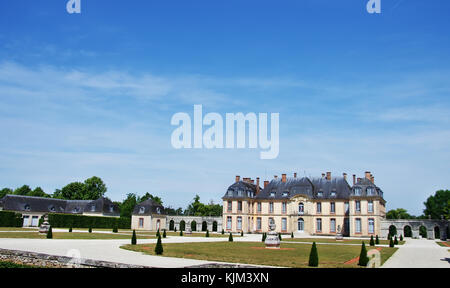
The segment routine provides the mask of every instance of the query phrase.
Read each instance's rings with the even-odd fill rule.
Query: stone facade
[[[430,239],[440,238],[440,239],[445,241],[449,236],[447,233],[450,222],[449,220],[443,220],[421,219],[386,219],[381,222],[381,237],[386,238],[388,235],[390,226],[394,226],[397,232],[396,236],[398,237],[401,235],[405,236],[405,227],[409,226],[411,228],[412,236],[415,238],[420,238],[420,227],[422,226],[426,228],[427,234],[427,238]],[[436,237],[435,232],[439,230],[439,237]]]

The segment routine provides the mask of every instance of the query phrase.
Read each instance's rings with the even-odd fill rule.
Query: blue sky
[[[82,14],[70,15],[65,11],[65,0],[32,1],[18,0],[0,0],[0,179],[0,187],[41,186],[48,194],[72,181],[81,181],[93,175],[101,177],[108,186],[107,196],[115,200],[122,200],[127,193],[151,193],[161,196],[166,205],[186,207],[196,193],[204,200],[217,202],[236,176],[269,179],[281,173],[318,176],[327,170],[338,176],[344,172],[362,177],[366,169],[374,174],[376,183],[384,190],[388,209],[404,207],[414,214],[421,214],[423,207],[422,202],[436,190],[449,188],[450,154],[450,35],[448,31],[450,24],[448,1],[382,0],[382,15],[367,14],[365,0],[341,1],[310,0],[296,1],[104,1],[82,0]],[[259,160],[259,150],[174,150],[169,141],[174,127],[170,125],[171,116],[178,111],[192,113],[194,104],[202,104],[204,112],[232,113],[241,112],[280,113],[280,154],[276,160]]]

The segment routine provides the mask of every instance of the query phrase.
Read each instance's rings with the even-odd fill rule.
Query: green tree
[[[138,198],[136,194],[130,193],[128,193],[126,199],[119,205],[120,211],[120,217],[122,217],[131,218],[134,208],[137,204],[138,202]]]
[[[163,248],[161,239],[161,235],[159,235],[156,246],[155,247],[155,254],[158,255],[162,255],[163,253]]]
[[[28,185],[24,185],[14,190],[14,193],[15,195],[28,196],[30,195],[32,191],[30,187]]]
[[[136,245],[137,243],[137,239],[135,230],[133,230],[133,232],[131,240],[131,245]]]
[[[163,205],[163,202],[161,198],[157,196],[153,196],[153,195],[147,192],[145,193],[147,194],[145,194],[141,197],[139,203],[140,201],[140,203],[145,201],[149,199],[150,199],[157,203],[161,205]]]
[[[101,197],[103,197],[107,190],[106,186],[102,180],[102,179],[96,176],[93,176],[92,178],[86,179],[84,183],[85,187],[84,200],[95,200]]]
[[[53,195],[53,198],[63,199],[70,200],[84,200],[85,189],[85,185],[83,183],[77,182],[73,182],[69,184],[68,184],[61,189],[61,190],[57,189]]]
[[[31,192],[30,192],[29,196],[40,197],[50,198],[50,195],[46,194],[41,187],[37,187]]]
[[[2,188],[4,189],[0,190],[0,199],[9,194],[13,194],[13,190],[9,188]]]
[[[362,242],[361,252],[360,253],[358,265],[361,266],[365,267],[369,261],[369,259],[367,255],[367,251],[364,242]]]
[[[389,210],[386,214],[386,218],[389,219],[410,219],[415,218],[415,217],[408,214],[406,209],[400,208],[396,208],[398,209]]]
[[[435,195],[431,196],[427,198],[426,202],[424,202],[425,207],[424,214],[428,216],[429,215],[433,219],[441,219],[441,215],[446,219],[450,219],[449,211],[450,209],[450,190],[440,190],[436,191]]]
[[[308,266],[313,267],[318,267],[319,263],[318,251],[317,250],[316,244],[317,243],[313,242],[309,257],[309,261]]]

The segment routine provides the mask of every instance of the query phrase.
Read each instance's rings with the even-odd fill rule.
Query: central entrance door
[[[298,221],[298,230],[299,232],[303,232],[304,230],[304,220],[301,218],[299,218]]]

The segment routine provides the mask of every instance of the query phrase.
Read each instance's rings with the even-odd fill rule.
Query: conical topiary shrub
[[[72,227],[69,228],[69,233],[72,233]]]
[[[137,239],[136,234],[134,229],[133,232],[131,240],[131,245],[136,245],[137,243]]]
[[[282,237],[281,233],[278,233],[278,237],[280,241],[282,241]]]
[[[374,240],[373,235],[371,235],[370,242],[370,246],[375,246],[375,244]]]
[[[294,238],[294,235],[292,231],[291,234],[291,238]]]
[[[376,245],[379,245],[380,244],[378,235],[376,235],[375,242]]]
[[[177,228],[175,226],[174,231],[175,232],[177,232]]]
[[[224,235],[224,230],[223,228],[221,234]]]
[[[47,232],[46,238],[48,239],[52,239],[53,237],[52,231],[52,227],[50,226],[48,231]]]
[[[180,232],[179,236],[183,236],[183,231],[181,229]]]
[[[360,254],[359,258],[358,265],[361,266],[365,267],[369,261],[369,259],[367,255],[367,252],[364,241],[363,243],[362,241],[362,245]]]
[[[403,241],[403,235],[400,235],[400,241]]]
[[[92,233],[92,227],[91,226],[88,228],[88,232],[91,233]]]
[[[398,241],[397,236],[395,236],[394,241],[394,245],[398,245]]]
[[[231,242],[233,242],[233,237],[231,232],[230,232],[228,241]]]
[[[206,230],[206,234],[205,237],[210,237],[209,232],[209,230]]]
[[[156,233],[156,237],[159,237],[160,235],[160,230],[158,229]]]
[[[264,242],[265,240],[265,235],[263,232],[262,235],[261,241]]]
[[[308,266],[313,267],[318,267],[319,263],[318,251],[317,250],[316,244],[317,243],[313,242],[309,257],[309,261]]]
[[[161,235],[159,235],[156,246],[155,245],[155,250],[154,250],[156,255],[162,255],[163,253],[163,248],[161,240]]]
[[[391,237],[389,244],[389,247],[394,247],[394,242]]]
[[[167,236],[165,228],[163,231],[163,238],[166,238]]]
[[[245,235],[244,234],[242,230],[241,233],[241,237]]]
[[[116,225],[114,225],[112,232],[114,233],[118,233],[118,226]]]

